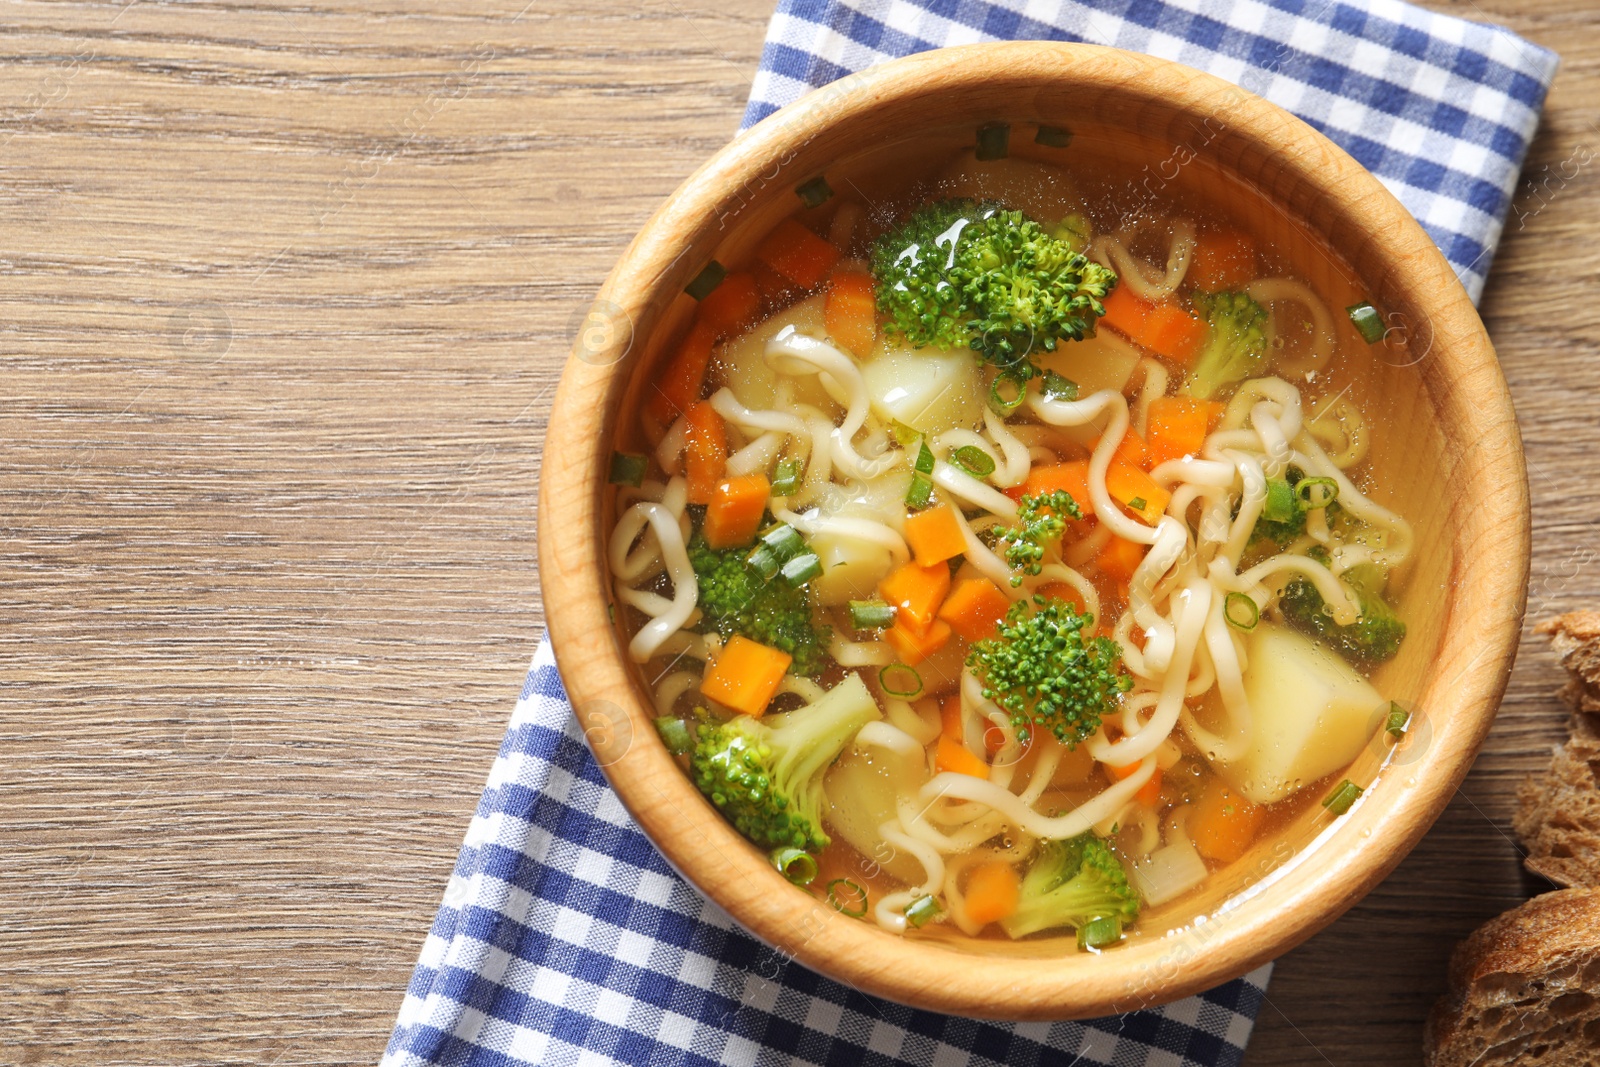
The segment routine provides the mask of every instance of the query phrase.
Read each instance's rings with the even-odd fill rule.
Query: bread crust
[[[1485,923],[1457,948],[1450,963],[1448,991],[1431,1013],[1423,1041],[1427,1067],[1594,1067],[1600,1063],[1600,890],[1585,888],[1545,893]]]

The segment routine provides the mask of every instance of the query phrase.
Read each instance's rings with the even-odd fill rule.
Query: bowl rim
[[[1453,271],[1412,215],[1358,162],[1293,115],[1229,83],[1171,61],[1094,45],[1009,41],[947,48],[886,62],[811,93],[742,133],[690,176],[641,229],[601,288],[587,323],[602,327],[602,344],[582,340],[567,361],[548,422],[541,474],[538,533],[539,570],[550,641],[580,727],[624,806],[675,870],[752,934],[782,955],[856,990],[922,1009],[991,1019],[1040,1020],[1093,1017],[1166,1003],[1246,973],[1305,940],[1347,910],[1399,863],[1437,818],[1461,782],[1491,725],[1514,659],[1526,596],[1530,535],[1526,471],[1510,396],[1485,329]],[[1460,422],[1445,444],[1458,474],[1495,491],[1450,515],[1455,536],[1450,599],[1438,656],[1419,705],[1450,707],[1412,779],[1368,794],[1318,838],[1317,863],[1291,863],[1224,904],[1206,936],[1139,941],[1099,957],[1033,959],[983,956],[845,920],[787,882],[702,797],[654,737],[652,718],[609,617],[601,501],[618,405],[637,358],[655,294],[676,294],[700,267],[684,250],[714,244],[714,232],[746,204],[746,192],[805,146],[883,106],[999,83],[1025,90],[1091,78],[1152,107],[1228,108],[1227,134],[1270,149],[1272,167],[1361,204],[1364,220],[1333,204],[1329,221],[1372,243],[1393,272],[1383,283],[1432,321],[1439,355],[1421,372],[1434,409]]]

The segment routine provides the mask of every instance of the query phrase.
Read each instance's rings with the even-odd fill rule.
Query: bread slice
[[[1594,1067],[1600,1063],[1600,889],[1571,889],[1544,894],[1483,924],[1457,949],[1451,961],[1448,992],[1434,1007],[1423,1039],[1427,1067]]]
[[[1519,808],[1512,822],[1527,851],[1524,863],[1529,870],[1565,887],[1600,887],[1600,740],[1576,736],[1557,749],[1548,772],[1523,784],[1518,793]]]
[[[1537,634],[1550,636],[1553,648],[1561,656],[1562,664],[1567,670],[1589,682],[1600,684],[1600,611],[1574,611],[1539,623],[1533,631]]]
[[[1576,611],[1542,622],[1535,627],[1534,633],[1550,636],[1552,645],[1570,676],[1559,694],[1573,711],[1570,725],[1573,736],[1600,740],[1600,611]]]

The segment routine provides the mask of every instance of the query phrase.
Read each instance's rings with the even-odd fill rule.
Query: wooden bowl
[[[692,176],[643,228],[605,284],[568,363],[554,403],[543,464],[539,543],[544,602],[561,674],[597,758],[628,810],[676,869],[765,943],[851,987],[919,1008],[1015,1021],[1097,1016],[1167,1002],[1238,976],[1293,947],[1351,907],[1406,855],[1449,801],[1489,728],[1512,664],[1525,598],[1529,545],[1526,475],[1513,410],[1495,355],[1475,310],[1441,254],[1408,213],[1364,168],[1297,118],[1227,83],[1168,61],[1092,46],[1019,42],[946,49],[888,63],[815,92],[738,137]],[[1411,629],[1402,653],[1374,681],[1416,712],[1413,729],[1396,751],[1377,739],[1349,773],[1372,786],[1349,813],[1336,819],[1314,803],[1209,880],[1197,897],[1146,910],[1132,939],[1104,955],[1081,954],[1064,938],[1013,943],[948,935],[900,937],[838,914],[783,879],[701,796],[656,738],[648,695],[607,612],[612,599],[604,549],[613,517],[606,478],[612,449],[640,445],[636,402],[665,346],[682,328],[694,302],[682,290],[712,259],[737,265],[773,223],[801,209],[794,188],[819,174],[870,199],[973,140],[977,127],[994,121],[1012,124],[1011,151],[1122,174],[1152,193],[1178,196],[1252,230],[1259,240],[1288,250],[1296,271],[1337,309],[1367,298],[1388,315],[1390,335],[1347,360],[1341,372],[1372,426],[1372,493],[1414,522],[1420,544],[1398,605]],[[1032,144],[1033,126],[1069,127],[1076,136],[1065,150]]]

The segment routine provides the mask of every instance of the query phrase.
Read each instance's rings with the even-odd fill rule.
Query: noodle
[[[766,356],[776,369],[799,373],[819,373],[826,387],[830,384],[841,393],[836,399],[847,409],[843,422],[829,433],[834,463],[854,476],[865,480],[880,476],[902,461],[903,455],[898,451],[888,453],[869,463],[851,443],[867,419],[869,404],[866,386],[859,369],[851,358],[829,344],[799,333],[790,325],[781,330],[766,346]]]
[[[1096,260],[1118,272],[1121,285],[1125,285],[1136,295],[1148,301],[1160,301],[1172,296],[1182,284],[1187,273],[1195,242],[1194,226],[1184,219],[1173,223],[1172,236],[1164,275],[1158,279],[1151,279],[1145,271],[1147,265],[1135,257],[1118,238],[1107,236],[1096,240],[1092,247]]]
[[[1280,361],[1277,372],[1286,377],[1299,377],[1323,370],[1331,358],[1336,344],[1332,318],[1322,301],[1303,283],[1287,278],[1277,278],[1254,281],[1245,288],[1246,294],[1270,311],[1269,335],[1275,339],[1268,343],[1276,345],[1278,315],[1273,305],[1282,302],[1298,303],[1309,311],[1311,318],[1311,350],[1297,363],[1285,364]]]

